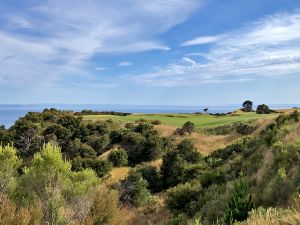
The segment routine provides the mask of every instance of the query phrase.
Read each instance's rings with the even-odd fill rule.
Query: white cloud
[[[193,65],[196,65],[196,62],[193,60],[187,57],[184,57],[181,59]]]
[[[221,36],[201,36],[203,37],[198,37],[187,41],[182,43],[181,46],[187,46],[200,45],[214,43],[220,40],[221,38]]]
[[[108,69],[105,67],[96,67],[95,70],[98,71],[104,71]]]
[[[0,10],[0,19],[4,18],[7,24],[0,24],[0,62],[1,66],[0,77],[0,87],[7,85],[31,86],[38,83],[50,85],[51,82],[60,82],[66,78],[76,76],[89,76],[86,68],[90,66],[89,62],[93,56],[100,54],[117,54],[155,50],[169,50],[168,46],[157,38],[158,36],[187,19],[191,13],[201,5],[201,1],[195,0],[164,0],[142,1],[130,0],[108,1],[88,0],[84,1],[78,0],[47,0],[43,1],[29,1],[23,8],[14,7],[14,12]],[[30,28],[30,32],[24,32],[18,28]]]
[[[216,41],[208,52],[195,52],[186,55],[196,58],[201,55],[202,59],[195,60],[188,65],[180,63],[176,64],[172,64],[165,67],[161,67],[153,72],[132,76],[135,81],[152,85],[163,85],[167,86],[186,85],[196,85],[206,83],[214,83],[243,82],[251,80],[255,80],[262,76],[272,76],[299,75],[300,67],[300,10],[289,14],[285,13],[277,14],[263,19],[255,23],[250,24],[240,29],[230,32],[222,34],[222,38]]]
[[[120,62],[116,65],[123,67],[130,66],[132,65],[132,62],[126,61],[122,61],[124,62]]]

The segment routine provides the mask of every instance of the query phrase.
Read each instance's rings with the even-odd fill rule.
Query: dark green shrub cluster
[[[148,184],[146,180],[145,180],[140,172],[131,171],[127,178],[121,182],[120,195],[120,200],[126,204],[128,204],[136,207],[143,206],[150,202],[153,199],[151,194],[147,188]]]
[[[272,113],[272,110],[269,108],[270,107],[264,104],[261,104],[260,106],[259,104],[256,110],[256,113],[259,114],[268,114]]]
[[[120,148],[119,149],[111,151],[108,157],[108,159],[111,163],[112,161],[113,166],[119,167],[124,166],[126,166],[128,163],[128,157],[127,153],[124,149]]]
[[[177,128],[175,132],[176,135],[185,135],[186,133],[190,134],[195,131],[195,127],[194,123],[190,122],[192,121],[187,121],[181,128]]]
[[[166,153],[163,158],[163,162],[161,168],[164,184],[167,187],[176,186],[177,184],[185,182],[192,179],[196,177],[201,169],[207,165],[202,161],[202,157],[200,153],[196,150],[192,141],[188,139],[184,139],[181,143],[178,144],[177,148],[172,151]]]

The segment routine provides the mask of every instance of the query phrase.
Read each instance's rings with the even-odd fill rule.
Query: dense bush
[[[198,203],[198,199],[201,197],[202,189],[200,185],[196,183],[188,183],[184,184],[181,184],[175,187],[168,190],[167,206],[171,211],[172,213],[177,214],[184,213],[190,216],[192,216],[196,214],[196,213],[200,208]]]
[[[226,225],[230,225],[236,223],[234,222],[242,221],[247,219],[249,213],[253,207],[253,203],[251,197],[248,192],[248,187],[244,180],[240,179],[239,179],[235,185],[230,201],[228,203],[227,209],[224,217],[224,221]]]
[[[149,167],[143,167],[138,169],[137,172],[140,172],[142,175],[143,179],[144,179],[147,181],[148,185],[148,189],[153,193],[155,193],[161,191],[163,187],[162,180],[161,176],[159,172],[156,168],[152,166],[147,166]]]
[[[186,176],[187,175],[191,176],[191,174],[187,173],[189,168],[190,168],[190,164],[196,164],[201,162],[202,157],[200,153],[195,148],[192,141],[188,139],[185,139],[179,143],[176,149],[173,150],[166,153],[163,158],[163,162],[161,168],[164,184],[167,187],[174,186],[180,183],[184,182],[188,180]]]
[[[260,105],[259,104],[256,110],[256,113],[259,114],[270,114],[272,111],[267,105],[263,104]]]
[[[148,189],[147,188],[148,184],[146,180],[145,180],[140,172],[137,172],[131,171],[127,178],[123,181],[122,180],[120,193],[121,193],[120,197],[121,201],[127,204],[138,207],[141,206],[145,205],[151,201],[152,200],[152,196]]]
[[[126,166],[128,163],[128,157],[127,153],[124,149],[120,148],[119,149],[111,151],[108,157],[108,159],[111,163],[112,161],[113,166],[119,167],[124,166]]]
[[[190,134],[195,131],[195,127],[194,123],[190,122],[192,121],[187,121],[181,128],[177,128],[175,132],[175,134],[180,135],[185,135],[186,133]]]

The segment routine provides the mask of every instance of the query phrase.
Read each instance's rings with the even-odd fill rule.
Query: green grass
[[[102,115],[91,115],[83,116],[84,120],[90,121],[105,120],[110,119],[117,120],[123,122],[133,122],[141,119],[150,120],[148,121],[156,120],[160,120],[163,125],[167,125],[179,127],[183,125],[185,122],[190,121],[194,123],[197,129],[219,126],[229,124],[234,122],[243,121],[249,121],[264,118],[273,118],[279,115],[277,114],[259,115],[254,112],[248,113],[239,113],[230,115],[220,116],[205,115],[185,114],[134,114],[126,116]]]

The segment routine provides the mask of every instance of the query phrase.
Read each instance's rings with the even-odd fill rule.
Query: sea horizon
[[[44,104],[0,104],[0,125],[4,125],[7,129],[14,124],[17,119],[25,115],[29,112],[40,112],[46,108],[55,108],[61,110],[68,110],[76,112],[84,110],[103,111],[111,111],[131,113],[151,114],[160,113],[174,113],[174,114],[202,112],[204,108],[208,108],[208,113],[226,113],[234,111],[240,108],[242,106],[239,104],[217,105],[144,105],[122,104],[59,104],[61,103],[51,104],[46,103]],[[283,109],[287,108],[300,107],[300,104],[270,104],[269,106],[274,109]],[[256,106],[254,104],[254,109]]]

